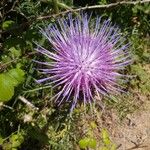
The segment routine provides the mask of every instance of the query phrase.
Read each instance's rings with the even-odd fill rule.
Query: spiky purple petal
[[[102,22],[100,17],[96,17],[96,22],[92,21],[91,24],[91,18],[84,14],[80,17],[73,18],[71,14],[69,14],[67,19],[59,19],[57,24],[52,25],[48,26],[45,30],[41,29],[42,34],[47,38],[52,46],[53,49],[52,53],[38,44],[36,51],[50,58],[52,62],[45,62],[35,61],[38,63],[47,67],[38,70],[47,75],[47,77],[36,81],[40,83],[47,81],[54,84],[54,88],[55,87],[61,86],[62,88],[54,97],[56,101],[60,104],[64,101],[67,101],[71,99],[71,95],[73,95],[72,104],[71,110],[76,106],[78,99],[82,99],[83,103],[91,103],[94,97],[93,92],[94,91],[103,95],[112,94],[122,90],[118,80],[123,80],[124,75],[118,72],[123,69],[131,63],[131,56],[128,50],[129,45],[126,41],[126,38],[121,35],[119,28],[113,25],[109,19]]]

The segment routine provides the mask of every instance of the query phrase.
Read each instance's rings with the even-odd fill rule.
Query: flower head
[[[129,43],[126,43],[126,39],[125,39],[120,32],[119,28],[112,24],[110,20],[106,20],[102,22],[100,17],[97,17],[96,21],[94,21],[84,13],[81,17],[72,18],[72,14],[68,14],[68,19],[63,18],[58,20],[56,24],[50,26],[44,30],[41,30],[42,34],[47,38],[52,46],[53,50],[50,51],[38,45],[37,51],[51,59],[53,61],[47,62],[37,62],[46,66],[46,69],[40,69],[47,77],[36,81],[40,83],[47,82],[54,84],[54,87],[62,86],[61,90],[55,95],[55,98],[60,104],[64,101],[71,101],[72,109],[74,108],[78,100],[81,100],[85,103],[89,103],[94,100],[94,96],[93,91],[103,95],[111,94],[121,90],[119,82],[120,79],[125,76],[119,72],[127,66],[131,61],[130,57],[130,53],[128,50]]]

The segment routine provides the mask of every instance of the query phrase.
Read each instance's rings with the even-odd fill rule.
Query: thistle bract
[[[46,49],[39,45],[37,45],[37,51],[42,54],[48,57],[51,60],[48,62],[44,62],[36,61],[37,63],[42,64],[45,68],[38,69],[47,76],[42,79],[36,80],[40,83],[44,83],[44,82],[53,84],[53,87],[57,87],[60,86],[61,88],[54,97],[56,101],[60,104],[65,101],[67,102],[71,102],[71,110],[75,107],[78,101],[82,101],[84,104],[92,102],[94,99],[94,94],[98,93],[102,95],[108,95],[113,94],[122,90],[120,83],[126,75],[120,74],[121,70],[125,68],[131,61],[130,57],[130,53],[128,49],[129,45],[126,41],[126,39],[121,33],[118,27],[112,24],[110,20],[105,20],[103,22],[100,16],[93,20],[85,14],[83,14],[79,17],[73,18],[71,14],[70,14],[65,18],[58,19],[54,25],[50,25],[45,29],[41,30],[42,34],[46,37],[52,46],[53,49],[51,51]]]

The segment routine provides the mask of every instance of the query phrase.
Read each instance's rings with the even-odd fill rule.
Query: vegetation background
[[[111,136],[112,135],[110,122],[112,117],[112,111],[115,112],[121,122],[128,115],[138,110],[149,100],[150,86],[150,5],[149,1],[140,3],[136,1],[104,0],[1,0],[0,3],[0,149],[5,150],[48,150],[74,150],[85,149],[108,150],[112,150],[119,149],[120,145],[117,145]],[[78,105],[71,116],[68,112],[68,108],[67,104],[58,109],[54,104],[53,101],[50,101],[50,97],[56,92],[51,89],[51,87],[47,87],[36,84],[34,80],[40,77],[40,75],[36,70],[36,65],[33,61],[33,59],[38,59],[39,57],[34,50],[35,46],[34,41],[46,46],[47,42],[39,32],[39,27],[44,28],[49,24],[55,22],[57,18],[65,16],[69,12],[73,12],[76,16],[81,8],[81,11],[83,7],[87,13],[93,13],[93,18],[97,15],[102,16],[105,18],[111,18],[112,22],[117,24],[121,28],[122,32],[128,35],[128,39],[132,44],[131,48],[134,58],[134,62],[131,66],[127,68],[126,73],[135,76],[129,82],[126,87],[129,92],[127,95],[123,94],[118,97],[112,97],[112,99],[103,98],[101,102],[93,104],[92,111],[88,105],[86,109],[85,107]],[[91,8],[88,6],[94,6],[95,4],[96,8]],[[140,97],[146,97],[144,99]]]

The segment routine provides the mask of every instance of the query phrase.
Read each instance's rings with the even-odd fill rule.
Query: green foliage
[[[19,58],[21,55],[21,51],[16,49],[15,47],[11,47],[9,50],[11,54],[11,57],[14,58]]]
[[[107,130],[106,129],[102,129],[101,134],[101,139],[102,139],[100,143],[100,141],[95,139],[93,134],[91,134],[91,131],[90,134],[84,138],[82,138],[79,142],[79,147],[82,149],[86,149],[91,148],[89,149],[93,149],[97,150],[95,149],[104,150],[116,150],[116,144],[114,144],[110,138],[110,136]],[[90,128],[89,130],[90,132],[91,130]]]
[[[12,69],[5,73],[0,74],[0,100],[1,102],[8,101],[11,99],[14,94],[14,88],[18,86],[18,85],[24,81],[25,77],[24,78],[25,72],[23,70],[18,67],[13,69]]]
[[[5,74],[1,74],[0,77],[0,101],[7,101],[11,99],[11,98],[14,94],[14,87],[12,83],[10,78],[9,77],[4,75]]]
[[[112,141],[107,129],[102,129],[101,136],[99,132],[101,128],[97,121],[96,117],[90,122],[88,127],[84,128],[78,125],[82,122],[81,117],[84,113],[80,105],[75,111],[72,116],[68,115],[68,105],[58,108],[51,99],[57,91],[52,90],[52,86],[44,87],[35,83],[34,78],[39,78],[40,74],[34,69],[35,65],[32,60],[36,58],[34,41],[51,49],[50,44],[39,34],[39,27],[44,28],[50,24],[55,22],[57,18],[39,19],[42,16],[48,16],[55,13],[53,0],[32,0],[8,1],[2,0],[1,4],[4,6],[0,16],[2,21],[1,24],[2,33],[0,47],[0,103],[1,101],[0,110],[0,144],[4,150],[30,149],[30,150],[34,148],[40,150],[44,149],[61,150],[67,150],[80,149],[116,150],[116,146]],[[134,63],[125,72],[125,73],[133,76],[127,84],[127,90],[131,94],[118,96],[117,97],[105,98],[104,104],[107,109],[116,109],[120,118],[123,119],[128,114],[133,112],[141,106],[137,99],[137,95],[143,95],[148,97],[150,92],[150,77],[149,73],[150,53],[149,35],[150,21],[150,6],[148,2],[144,4],[130,5],[120,5],[107,9],[99,9],[87,10],[88,15],[93,12],[92,16],[94,20],[96,15],[106,18],[111,18],[112,22],[117,24],[127,36],[128,39],[132,44],[130,48],[133,53]],[[57,0],[56,6],[61,15],[63,11],[92,5],[107,4],[117,1],[109,0],[86,0],[82,1],[78,0]],[[23,96],[32,104],[39,108],[39,111],[35,111],[17,99],[19,95]],[[95,129],[96,131],[101,138],[100,138],[95,135]],[[7,102],[7,104],[5,108],[3,102]],[[22,131],[17,131],[19,126]],[[46,58],[40,57],[41,61]],[[86,124],[88,119],[82,123]],[[100,110],[97,115],[98,117],[101,110]],[[78,15],[77,11],[74,15]]]
[[[79,145],[81,149],[92,148],[90,149],[95,149],[97,144],[96,140],[93,138],[88,138],[86,137],[84,138],[79,141]]]
[[[103,4],[101,5],[106,4],[107,4],[107,0],[100,0],[99,3],[99,4]]]
[[[102,150],[116,150],[117,149],[115,144],[110,140],[110,137],[108,131],[106,129],[102,129],[102,138],[103,144],[104,146],[99,149]]]
[[[141,91],[145,94],[149,94],[150,92],[150,74],[146,71],[144,69],[140,64],[136,65],[132,65],[131,67],[131,71],[138,76],[136,76],[137,78],[137,80],[132,80],[131,82],[132,86],[140,88]]]
[[[22,132],[17,132],[19,133],[14,133],[12,134],[8,137],[4,139],[1,137],[0,136],[1,141],[0,139],[1,142],[1,145],[4,150],[17,150],[21,145],[24,141],[24,133]]]
[[[15,22],[11,20],[6,20],[8,21],[3,22],[2,27],[3,30],[7,30],[14,26]]]
[[[24,81],[25,77],[24,79],[25,72],[21,69],[18,67],[17,68],[9,70],[6,74],[6,76],[10,76],[9,77],[12,82],[13,86],[17,86]]]
[[[102,139],[104,144],[106,145],[110,145],[111,143],[109,135],[107,130],[105,129],[103,129],[102,132]]]
[[[134,9],[132,9],[134,14],[136,14],[140,11],[146,14],[149,14],[150,12],[150,5],[147,3],[148,4],[144,4],[144,6],[140,5],[136,5],[136,6],[132,8]]]

